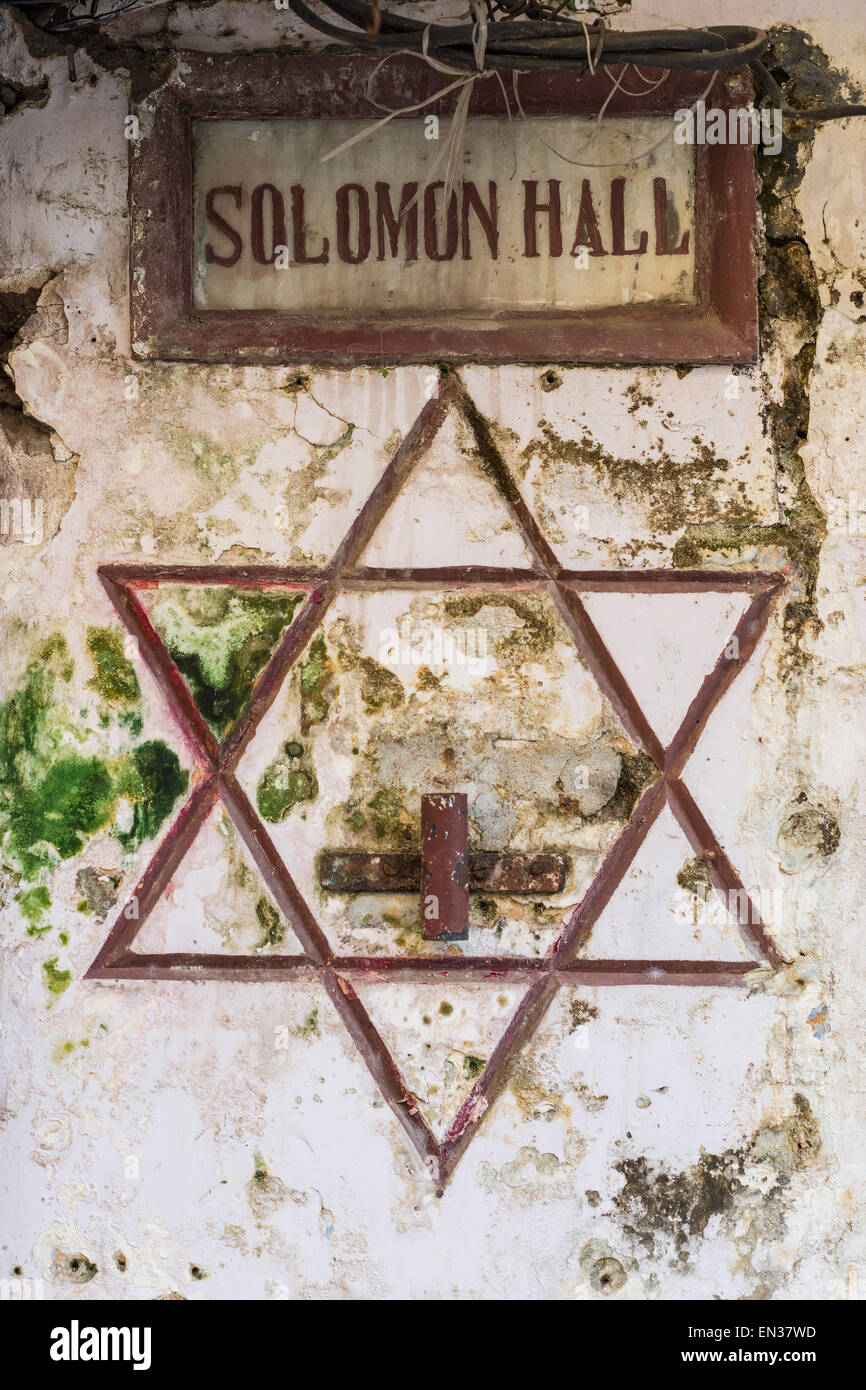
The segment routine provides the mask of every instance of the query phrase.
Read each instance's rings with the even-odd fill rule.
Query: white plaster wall
[[[864,1124],[863,766],[866,692],[866,447],[863,442],[866,121],[820,127],[795,201],[822,298],[803,458],[807,483],[825,517],[859,491],[862,525],[831,525],[820,550],[815,619],[803,623],[794,666],[778,614],[749,667],[713,717],[690,767],[689,784],[746,882],[782,895],[773,933],[792,966],[762,973],[753,991],[635,987],[562,990],[441,1198],[320,989],[316,984],[94,983],[82,979],[110,924],[78,911],[77,870],[116,867],[117,844],[101,831],[50,876],[50,932],[28,937],[11,873],[0,884],[3,921],[0,1277],[43,1278],[48,1297],[331,1298],[839,1298],[866,1295]],[[77,49],[74,86],[63,54],[40,53],[6,9],[0,12],[0,77],[25,88],[48,76],[48,102],[22,106],[0,121],[0,288],[48,287],[7,364],[24,412],[47,427],[30,451],[0,439],[0,469],[47,497],[45,543],[2,547],[3,695],[14,693],[40,639],[61,629],[76,663],[66,703],[88,702],[85,628],[117,622],[94,571],[105,560],[317,562],[328,558],[423,403],[426,368],[311,372],[299,389],[293,369],[131,364],[126,291],[126,76]],[[556,368],[562,383],[548,391],[539,368],[466,369],[462,376],[558,555],[575,568],[672,565],[677,544],[738,504],[748,541],[699,553],[701,565],[778,566],[795,485],[766,420],[799,341],[797,324],[779,319],[757,369],[737,373],[738,397],[726,396],[729,370]],[[368,1004],[418,1095],[453,1075],[455,1055],[493,1046],[517,987],[451,986],[369,986]],[[449,733],[527,740],[533,726],[580,735],[599,713],[568,679],[564,646],[555,644],[500,691],[448,688]],[[508,522],[475,525],[465,495],[483,497],[459,428],[434,457],[451,486],[417,483],[405,506],[425,518],[417,548],[406,556],[406,527],[392,526],[390,563],[416,562],[433,536],[443,564],[508,559]],[[200,10],[179,4],[115,23],[116,41],[233,51],[318,41],[269,5],[222,2]],[[866,39],[859,0],[724,3],[713,22],[791,24],[809,33],[835,67],[866,84]],[[701,676],[708,620],[695,608],[684,621],[664,604],[650,623],[648,693],[662,709]],[[496,769],[485,775],[479,742],[464,773],[482,802],[478,829],[530,849],[549,841],[556,823],[529,785],[502,794]],[[301,860],[340,829],[339,811],[354,774],[334,722],[314,736],[320,792],[286,849]],[[341,677],[341,716],[376,746],[380,763],[411,785],[423,721],[422,696],[393,716],[351,705],[352,672]],[[677,850],[658,847],[632,900],[662,917],[674,892]],[[153,682],[139,662],[145,737],[167,739],[190,765]],[[692,5],[635,1],[620,23],[640,28],[695,22]],[[72,974],[62,994],[45,989],[46,958]],[[659,1173],[675,1186],[675,1218],[658,1213]],[[122,868],[131,885],[154,844]],[[640,933],[625,907],[612,932]],[[793,565],[793,599],[805,595],[804,570]],[[126,402],[123,382],[134,371],[140,397]],[[791,822],[804,793],[813,820]],[[593,866],[607,845],[580,843]],[[731,1200],[710,1200],[715,1174]],[[698,472],[700,456],[727,464]],[[820,827],[839,828],[830,851]]]

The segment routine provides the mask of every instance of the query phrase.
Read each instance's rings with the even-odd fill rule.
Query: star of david
[[[130,920],[122,909],[86,976],[101,980],[320,980],[380,1090],[436,1181],[444,1187],[507,1078],[510,1065],[538,1028],[556,992],[563,984],[736,986],[761,965],[777,967],[785,963],[735,869],[681,776],[710,716],[757,646],[784,580],[780,573],[667,570],[573,571],[561,566],[519,491],[482,418],[459,378],[452,373],[424,406],[329,563],[324,568],[105,564],[100,579],[170,706],[197,762],[192,791],[134,888],[139,916]],[[657,765],[659,777],[643,792],[584,895],[563,922],[560,935],[545,956],[337,956],[236,776],[239,760],[288,675],[339,593],[400,589],[450,588],[466,591],[549,592],[579,654],[633,741]],[[420,458],[425,455],[451,409],[459,410],[471,431],[533,561],[526,569],[475,566],[411,569],[357,566],[358,558]],[[442,1140],[437,1139],[352,983],[374,976],[378,982],[489,979],[526,983],[527,988],[501,1038]],[[708,864],[713,885],[726,901],[741,893],[750,906],[739,926],[753,960],[613,960],[580,958],[580,951],[666,804],[695,852]],[[254,589],[276,584],[305,594],[304,601],[257,680],[246,710],[221,741],[214,735],[146,612],[140,594],[163,583],[245,586]],[[705,677],[670,743],[662,744],[580,600],[580,592],[614,592],[634,594],[740,592],[752,597],[713,669]],[[222,803],[301,945],[303,955],[144,954],[134,951],[135,940],[217,802]]]

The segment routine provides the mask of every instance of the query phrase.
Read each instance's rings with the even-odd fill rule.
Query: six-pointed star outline
[[[681,776],[713,710],[757,646],[785,578],[780,573],[682,570],[574,571],[562,567],[522,497],[482,417],[456,374],[448,375],[420,413],[326,567],[149,565],[105,564],[99,570],[102,583],[167,700],[195,757],[197,770],[191,792],[132,893],[138,916],[121,909],[86,977],[93,980],[267,980],[319,978],[377,1084],[435,1179],[443,1185],[450,1177],[482,1119],[506,1081],[511,1062],[536,1031],[555,994],[563,984],[742,985],[750,970],[785,963],[735,870]],[[236,776],[239,760],[295,662],[304,651],[338,593],[405,588],[549,592],[579,654],[637,746],[655,762],[660,774],[644,791],[584,895],[564,921],[560,935],[546,956],[337,956]],[[413,569],[358,566],[357,562],[376,528],[453,408],[461,413],[527,547],[532,565],[524,569],[472,566]],[[485,1067],[441,1141],[437,1139],[352,983],[363,979],[420,981],[445,978],[524,981],[528,987]],[[754,960],[612,960],[580,958],[579,952],[666,804],[725,901],[749,902],[740,928]],[[256,589],[276,585],[305,593],[305,600],[256,682],[246,710],[221,742],[214,736],[148,616],[140,594],[163,583],[230,585]],[[705,676],[670,744],[662,744],[593,624],[579,593],[612,591],[630,593],[744,592],[752,597],[712,670]],[[133,950],[135,940],[218,800],[223,804],[302,948],[303,955],[142,954]]]

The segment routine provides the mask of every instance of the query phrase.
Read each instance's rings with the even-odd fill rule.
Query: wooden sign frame
[[[695,248],[697,303],[691,306],[637,303],[581,311],[537,310],[406,315],[398,319],[254,309],[203,309],[193,303],[193,122],[206,119],[357,118],[372,122],[383,115],[366,95],[375,60],[359,55],[213,55],[184,52],[174,78],[150,98],[140,113],[141,138],[130,142],[132,351],[136,358],[207,362],[316,363],[339,365],[449,362],[746,363],[757,360],[756,209],[753,148],[747,144],[696,145]],[[708,105],[723,109],[747,107],[752,94],[748,73],[718,74],[708,94],[709,73],[671,73],[659,87],[640,98],[617,92],[607,107],[607,117],[669,115],[706,95]],[[572,70],[523,74],[518,82],[525,115],[595,116],[612,89],[608,75],[579,76]],[[375,78],[376,99],[389,107],[405,107],[437,92],[446,79],[415,58],[397,57],[384,64]],[[475,83],[469,114],[505,115],[505,99],[494,76]],[[427,105],[422,113],[451,114],[455,96]]]

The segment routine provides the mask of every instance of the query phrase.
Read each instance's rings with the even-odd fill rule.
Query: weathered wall
[[[746,883],[759,891],[786,968],[760,971],[750,988],[563,987],[442,1196],[438,1193],[317,983],[95,983],[82,978],[193,776],[192,759],[95,575],[102,561],[325,563],[424,403],[431,367],[338,371],[130,363],[124,115],[172,70],[174,49],[310,48],[317,41],[263,2],[156,8],[77,46],[74,85],[61,46],[0,10],[0,203],[0,495],[45,499],[42,539],[4,536],[0,772],[3,937],[2,1277],[42,1278],[51,1297],[855,1297],[864,1293],[863,901],[866,505],[864,120],[822,127],[762,162],[762,361],[757,369],[468,368],[460,371],[482,429],[453,417],[366,554],[370,564],[522,563],[523,543],[498,499],[480,437],[494,444],[561,560],[572,567],[788,568],[790,586],[754,658],[711,720],[686,779]],[[313,857],[322,844],[401,849],[417,839],[420,792],[457,784],[468,793],[478,848],[567,848],[574,870],[561,902],[475,902],[472,948],[542,954],[631,811],[647,771],[545,598],[479,600],[442,593],[341,598],[261,727],[240,774],[335,945],[356,954],[422,949],[411,900],[335,902],[315,887]],[[359,989],[430,1121],[455,1108],[496,1043],[522,990],[515,982],[447,983]],[[706,873],[667,821],[647,844],[595,954],[665,955],[748,956],[731,924],[705,917]],[[147,928],[153,949],[281,949],[281,929],[230,827],[215,821]],[[715,22],[777,25],[773,67],[792,103],[853,98],[866,82],[866,42],[859,0],[725,3]],[[723,642],[730,613],[673,597],[653,612],[596,612],[659,721],[685,706]],[[486,661],[450,669],[389,659],[382,637],[408,617],[417,628],[469,634]],[[694,20],[691,5],[636,1],[625,23],[642,28]],[[219,653],[245,652],[244,617],[216,621]],[[188,611],[173,615],[179,650],[200,640]]]

